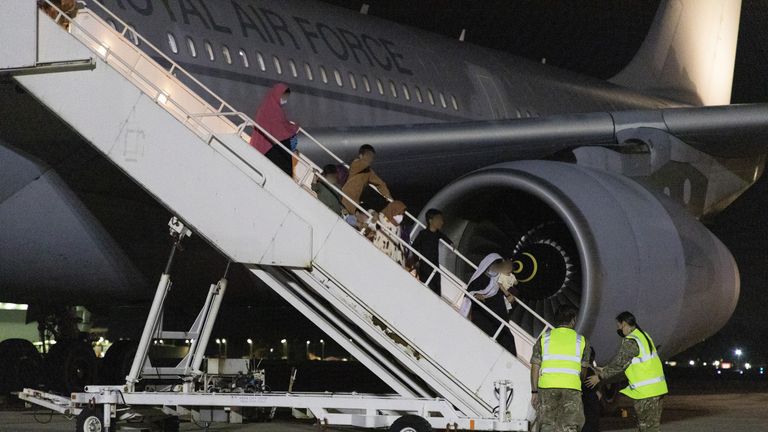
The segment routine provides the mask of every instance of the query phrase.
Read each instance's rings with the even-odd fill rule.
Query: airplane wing
[[[563,151],[585,146],[615,146],[624,144],[633,137],[633,131],[643,128],[654,128],[671,134],[703,152],[725,156],[732,155],[740,157],[752,154],[764,154],[768,148],[768,104],[752,104],[652,110],[601,112],[548,116],[539,118],[381,126],[323,129],[313,128],[313,135],[322,142],[332,143],[342,152],[353,154],[361,144],[370,144],[393,151],[402,157],[423,157],[429,154],[456,157],[471,153],[475,158],[484,152],[504,160],[543,159]]]

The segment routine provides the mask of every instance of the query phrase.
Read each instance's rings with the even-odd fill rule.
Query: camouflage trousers
[[[544,388],[539,388],[539,398],[540,402],[537,411],[537,422],[540,432],[579,432],[583,426],[585,421],[582,400],[582,395],[580,391],[570,389]]]
[[[661,417],[663,406],[663,396],[662,396],[643,399],[634,400],[634,408],[636,412],[639,432],[660,432]]]

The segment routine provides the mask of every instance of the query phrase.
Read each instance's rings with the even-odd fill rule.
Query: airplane
[[[614,315],[627,308],[643,318],[666,358],[714,334],[729,320],[739,296],[739,271],[728,249],[702,224],[735,200],[761,176],[765,167],[768,107],[760,105],[732,106],[730,100],[740,9],[740,0],[662,0],[645,42],[625,69],[607,82],[311,0],[102,0],[103,4],[237,109],[251,113],[271,86],[282,81],[292,89],[287,114],[349,162],[364,142],[377,147],[376,170],[413,211],[441,207],[448,221],[445,231],[463,253],[475,260],[496,250],[517,260],[521,299],[549,319],[560,304],[579,306],[579,330],[591,338],[604,358],[618,342],[610,329]],[[30,305],[29,320],[62,324],[68,312],[60,306],[82,305],[96,312],[117,331],[128,318],[120,306],[147,300],[166,246],[161,240],[165,211],[54,116],[8,79],[0,82],[0,118],[17,120],[0,125],[0,265],[0,301]],[[58,344],[50,369],[66,374],[68,362],[82,361],[83,343]],[[0,357],[13,361],[31,354],[27,345],[0,345]],[[301,141],[299,150],[320,164],[333,161],[308,142]],[[524,328],[533,330],[533,318],[516,306],[510,316]],[[459,276],[472,273],[463,262],[442,262]],[[198,256],[200,263],[211,259],[216,253]],[[190,283],[200,274],[188,268]],[[104,16],[117,30],[120,24]]]

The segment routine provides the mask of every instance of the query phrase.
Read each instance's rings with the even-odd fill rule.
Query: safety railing
[[[54,21],[60,24],[65,19],[69,24],[69,31],[111,65],[157,102],[206,142],[210,142],[212,136],[218,133],[235,133],[248,140],[245,129],[250,127],[258,131],[274,145],[288,153],[311,172],[315,181],[321,181],[339,196],[348,200],[371,221],[374,216],[335,185],[329,182],[321,175],[321,168],[310,159],[285,147],[271,134],[245,114],[235,109],[130,26],[97,1],[90,2],[123,28],[118,31],[96,15],[88,13],[88,9],[81,9],[81,13],[87,13],[99,26],[90,30],[65,13],[49,0],[42,0],[57,12]],[[495,340],[506,327],[514,334],[526,337],[531,335],[495,313],[466,289],[466,285],[459,277],[441,268],[438,263],[432,263],[396,233],[384,230],[391,239],[432,269],[426,287],[433,278],[439,275],[463,295],[460,302],[466,297],[476,306],[486,311],[500,323],[493,336]],[[348,168],[348,164],[301,127],[298,131],[316,145],[334,160]],[[515,301],[543,325],[542,332],[553,326],[523,302],[517,299]],[[199,88],[204,95],[219,104],[217,110],[197,92],[178,80],[179,74]],[[441,240],[445,247],[473,269],[478,269],[476,265],[450,244]],[[138,46],[146,46],[151,52],[169,64],[167,68],[162,66]],[[425,225],[409,212],[405,214],[418,226],[424,229]]]

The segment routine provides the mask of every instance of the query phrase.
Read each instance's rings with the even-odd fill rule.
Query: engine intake
[[[444,187],[424,208],[441,208],[446,216],[445,233],[457,241],[458,248],[475,262],[491,251],[513,258],[519,285],[519,298],[549,320],[560,305],[571,304],[579,308],[578,330],[590,338],[598,353],[598,359],[604,361],[616,351],[619,341],[615,334],[614,317],[625,309],[636,314],[641,326],[652,334],[661,354],[669,357],[712,335],[726,323],[735,308],[739,292],[738,270],[732,255],[715,236],[674,201],[628,178],[567,163],[547,161],[520,161],[495,165],[471,173]],[[534,335],[542,328],[529,312],[513,306],[511,318]],[[457,258],[445,257],[442,264],[466,279],[472,270]]]

